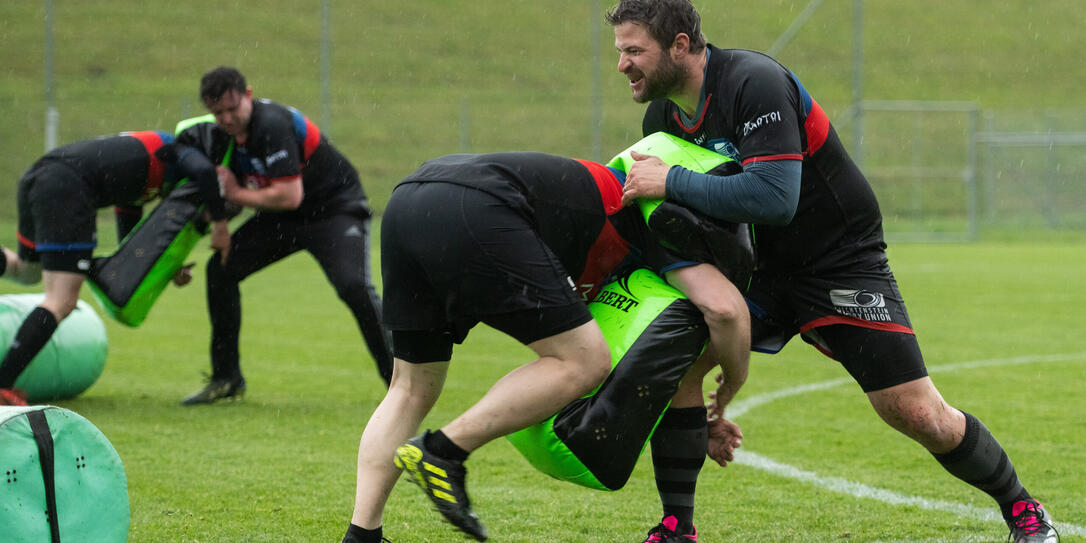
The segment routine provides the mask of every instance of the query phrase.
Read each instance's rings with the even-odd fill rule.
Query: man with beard
[[[639,198],[666,198],[720,219],[753,225],[757,266],[747,297],[752,319],[752,347],[763,352],[777,352],[795,334],[841,363],[860,385],[877,413],[891,426],[924,446],[948,472],[995,498],[1015,542],[1049,542],[1058,539],[1047,513],[1020,483],[1013,466],[1000,444],[976,417],[948,406],[929,378],[901,296],[887,260],[878,203],[867,180],[851,160],[825,114],[794,74],[766,55],[748,50],[721,49],[705,42],[696,8],[687,0],[623,0],[608,13],[619,55],[618,70],[627,76],[634,101],[649,104],[643,122],[644,134],[664,131],[740,161],[744,171],[721,177],[665,165],[653,157],[642,157],[630,170],[623,199],[625,205]],[[645,541],[694,541],[693,496],[698,469],[668,470],[668,455],[658,458],[653,444],[658,483],[665,517]],[[669,451],[704,449],[705,443],[670,441]],[[716,442],[710,422],[709,456],[720,461]]]

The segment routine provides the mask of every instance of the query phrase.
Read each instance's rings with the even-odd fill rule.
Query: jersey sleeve
[[[213,220],[221,220],[227,217],[226,203],[221,194],[215,166],[204,154],[194,147],[183,145],[175,145],[174,156],[180,174],[198,186],[203,200]]]
[[[767,57],[748,60],[749,65],[744,71],[746,75],[738,84],[739,90],[736,101],[736,145],[741,151],[741,158],[743,166],[756,161],[787,160],[802,160],[801,124],[798,115],[799,92],[787,70]]]
[[[288,113],[284,115],[279,111],[268,111],[272,114],[263,116],[258,125],[251,127],[250,138],[256,138],[258,146],[249,145],[250,153],[264,164],[265,171],[264,176],[271,182],[293,178],[301,174],[302,161],[293,120],[286,108],[281,108]]]

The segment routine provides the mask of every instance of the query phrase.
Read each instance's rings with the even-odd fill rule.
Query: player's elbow
[[[297,181],[285,183],[277,187],[277,192],[275,200],[275,208],[281,210],[288,211],[298,209],[301,205],[304,198],[304,192],[301,181]]]
[[[779,206],[769,211],[766,215],[764,224],[778,226],[782,226],[790,224],[795,214],[795,207]]]
[[[287,210],[295,210],[299,208],[303,200],[303,195],[300,190],[299,192],[290,194],[285,196],[282,201],[282,209]]]
[[[739,296],[716,296],[709,302],[698,305],[706,323],[711,329],[733,329],[737,324],[749,318],[748,309],[743,298]]]
[[[794,196],[789,194],[781,193],[775,193],[764,199],[753,208],[758,209],[751,214],[758,216],[756,220],[750,221],[760,224],[778,226],[782,226],[790,224],[794,217],[798,206],[798,193]]]

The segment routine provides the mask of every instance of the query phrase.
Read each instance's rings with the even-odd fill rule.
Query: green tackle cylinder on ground
[[[15,387],[25,391],[30,402],[40,402],[74,397],[86,390],[97,381],[104,369],[108,348],[105,326],[90,304],[80,300],[75,310],[59,324],[52,337],[16,380]],[[45,299],[43,294],[14,294],[0,296],[0,346],[6,352],[27,315]]]
[[[130,512],[126,476],[121,459],[107,438],[88,420],[69,410],[51,406],[11,407],[0,407],[0,540],[15,543],[54,543],[58,541],[83,541],[99,543],[125,543],[130,525]]]

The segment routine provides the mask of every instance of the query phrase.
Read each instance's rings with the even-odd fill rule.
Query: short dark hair
[[[224,66],[220,66],[204,74],[201,80],[200,91],[200,96],[203,101],[214,101],[219,99],[229,91],[234,90],[244,94],[247,88],[246,81],[243,75],[235,68]]]
[[[696,53],[705,48],[707,42],[701,30],[700,16],[690,0],[621,0],[606,15],[606,22],[614,27],[627,22],[640,24],[646,27],[650,36],[665,49],[670,48],[679,32],[687,34],[690,39],[689,52]]]

